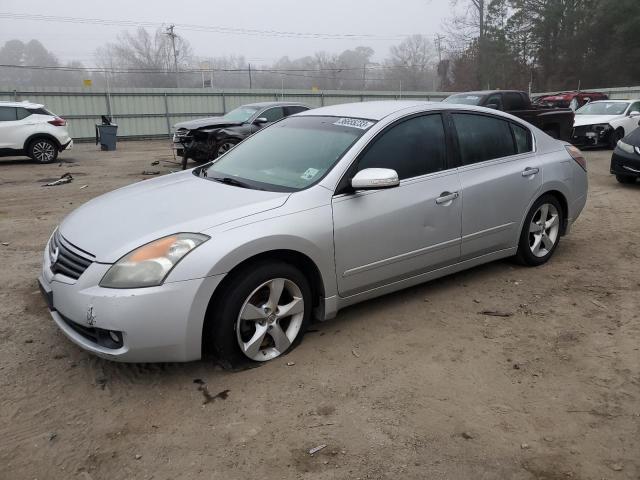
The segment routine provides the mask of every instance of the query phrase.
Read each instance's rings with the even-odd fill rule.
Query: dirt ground
[[[61,156],[64,163],[42,166],[15,159],[0,159],[0,479],[355,479],[640,479],[640,185],[622,186],[608,173],[609,151],[589,152],[590,199],[571,235],[563,239],[551,263],[531,270],[504,260],[347,309],[334,320],[314,326],[301,345],[289,355],[252,370],[229,374],[207,360],[188,364],[134,365],[110,363],[85,353],[65,339],[50,318],[36,284],[43,248],[51,232],[66,214],[94,196],[143,179],[143,169],[167,173],[175,166],[167,141],[119,143],[118,152],[101,152],[93,145],[80,145]],[[69,171],[75,178],[71,184],[45,188],[40,185]],[[513,316],[496,317],[479,314],[484,310],[500,310]],[[307,451],[321,444],[327,447],[312,456]],[[205,404],[205,389],[214,399]]]

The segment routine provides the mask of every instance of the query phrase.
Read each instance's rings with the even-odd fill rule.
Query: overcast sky
[[[251,62],[257,64],[270,63],[285,55],[295,59],[322,50],[335,53],[361,45],[371,46],[376,51],[375,60],[386,57],[390,46],[399,42],[398,36],[409,34],[423,34],[433,37],[441,28],[443,19],[450,14],[450,0],[232,0],[228,1],[214,0],[112,0],[99,2],[90,0],[1,0],[0,13],[21,13],[82,18],[93,18],[164,24],[174,23],[178,25],[176,32],[188,40],[197,56],[243,55]],[[114,39],[125,27],[0,18],[0,44],[15,38],[25,41],[36,38],[64,62],[76,59],[89,66],[94,62],[93,54],[96,48]],[[287,38],[269,36],[255,36],[181,30],[179,24],[216,26],[260,30],[313,33],[370,35],[366,38],[350,39]]]

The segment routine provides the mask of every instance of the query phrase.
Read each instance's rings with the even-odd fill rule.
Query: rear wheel
[[[626,184],[632,184],[636,182],[636,177],[632,176],[624,175],[616,175],[616,178],[619,183]]]
[[[516,257],[521,264],[532,266],[537,266],[546,263],[552,256],[560,240],[561,227],[564,221],[562,209],[558,200],[553,195],[544,195],[535,202],[526,217],[520,238]]]
[[[237,368],[253,362],[264,362],[277,358],[294,348],[301,340],[310,321],[312,310],[312,298],[309,283],[303,274],[293,266],[283,262],[267,261],[244,269],[235,273],[218,297],[216,303],[208,314],[213,316],[209,335],[214,351],[225,368]]]
[[[51,163],[55,161],[58,155],[58,147],[52,140],[45,138],[37,138],[31,142],[27,150],[28,156],[37,162],[42,164]]]

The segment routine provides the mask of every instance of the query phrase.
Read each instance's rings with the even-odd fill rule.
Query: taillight
[[[573,146],[567,145],[565,147],[570,156],[587,172],[587,164],[586,159],[583,154],[582,151]]]
[[[48,121],[49,124],[56,126],[66,126],[66,121],[63,119],[59,117],[56,117],[52,120]]]

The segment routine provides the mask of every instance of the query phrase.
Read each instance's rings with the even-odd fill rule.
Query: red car
[[[570,91],[572,92],[561,92],[556,94],[538,97],[535,101],[535,104],[542,106],[560,108],[572,108],[574,111],[592,101],[601,100],[608,100],[608,95],[598,92]]]

